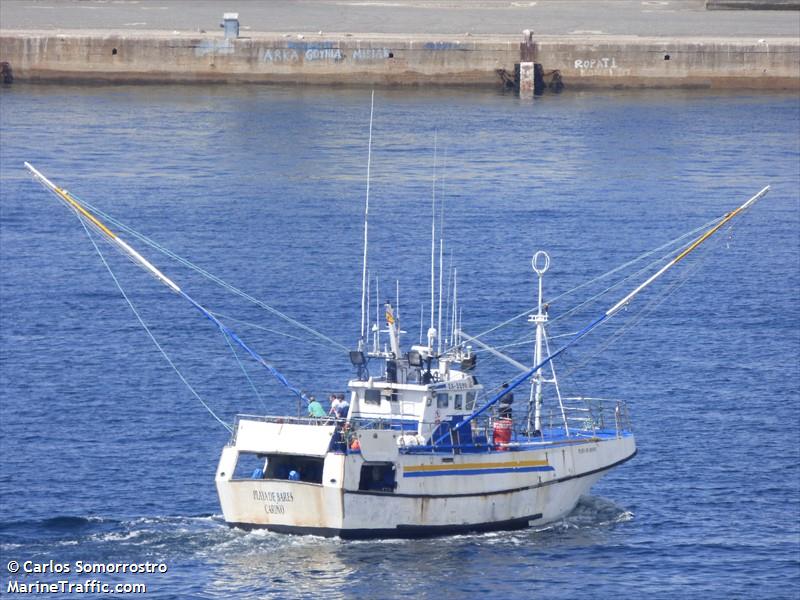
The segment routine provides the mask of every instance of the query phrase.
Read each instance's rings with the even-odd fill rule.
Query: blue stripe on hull
[[[511,473],[529,472],[538,471],[554,471],[553,466],[533,466],[529,467],[517,467],[485,469],[459,469],[428,471],[424,471],[405,473],[402,475],[407,478],[414,477],[427,477],[438,476],[461,475],[477,475],[488,474]]]

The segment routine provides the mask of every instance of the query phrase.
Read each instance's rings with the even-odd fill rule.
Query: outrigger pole
[[[590,323],[576,334],[570,341],[536,365],[526,371],[515,378],[502,390],[485,403],[482,407],[460,422],[451,430],[433,442],[434,446],[439,444],[447,438],[485,412],[498,401],[532,376],[541,368],[546,365],[598,326],[613,316],[628,305],[637,295],[663,275],[668,270],[674,266],[736,216],[749,208],[769,191],[770,185],[764,188],[736,209],[728,213],[715,225],[701,235],[684,250],[674,258],[595,320]]]
[[[303,392],[294,386],[278,371],[264,359],[261,355],[251,348],[233,331],[216,318],[213,314],[193,299],[174,282],[117,235],[88,210],[65,189],[59,187],[54,184],[29,163],[25,162],[26,167],[40,184],[53,193],[69,208],[75,211],[79,217],[84,218],[100,232],[107,239],[121,250],[136,263],[177,294],[186,300],[219,328],[222,333],[230,338],[246,351],[249,355],[263,366],[282,384],[297,396],[307,402],[308,400]]]

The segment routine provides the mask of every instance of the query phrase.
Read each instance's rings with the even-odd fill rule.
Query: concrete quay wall
[[[7,63],[16,81],[221,82],[399,85],[500,85],[499,69],[512,73],[521,56],[520,36],[505,36],[337,35],[289,37],[283,34],[259,34],[227,40],[220,35],[188,32],[34,31],[0,31],[0,62]],[[558,69],[569,88],[694,87],[750,89],[800,89],[800,40],[784,38],[742,40],[738,39],[643,38],[636,36],[600,36],[560,37],[536,37],[533,58],[547,71]]]

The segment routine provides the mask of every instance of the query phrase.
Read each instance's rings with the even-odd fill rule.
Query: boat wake
[[[220,514],[190,516],[151,516],[126,519],[114,519],[95,516],[84,517],[60,516],[46,519],[12,522],[0,522],[0,547],[7,553],[23,546],[30,551],[45,554],[56,548],[77,547],[83,553],[88,551],[99,556],[134,554],[140,556],[143,551],[164,557],[172,555],[257,554],[268,548],[272,551],[289,547],[359,545],[399,545],[418,543],[412,540],[391,539],[348,542],[311,536],[286,536],[263,530],[246,531],[228,527]],[[604,498],[593,496],[583,496],[571,514],[562,520],[539,528],[534,527],[517,533],[499,532],[453,536],[458,539],[501,539],[522,533],[526,535],[575,530],[591,530],[610,527],[633,519],[633,513]]]
[[[429,556],[433,562],[456,577],[462,564],[452,556],[500,556],[505,548],[590,547],[610,528],[633,518],[632,513],[604,498],[585,495],[568,518],[545,527],[508,532],[480,533],[429,539],[387,539],[352,541],[312,536],[289,536],[262,530],[247,531],[228,527],[220,514],[185,516],[149,516],[126,519],[62,516],[40,520],[0,522],[0,553],[8,557],[45,561],[140,562],[144,559],[168,564],[171,584],[186,586],[209,598],[249,597],[250,592],[266,585],[279,597],[301,594],[335,596],[348,588],[366,565],[371,565],[392,580],[393,592],[412,591],[413,579],[398,577],[397,566],[416,564],[420,553]],[[202,565],[210,578],[199,585],[191,565]]]
[[[634,518],[634,513],[619,506],[610,500],[596,496],[582,496],[576,507],[565,519],[534,530],[539,531],[548,531],[552,530],[561,531],[576,529],[591,529],[611,526],[629,521]]]

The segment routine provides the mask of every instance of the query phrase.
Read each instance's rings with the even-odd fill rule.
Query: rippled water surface
[[[465,331],[480,332],[533,306],[532,251],[545,248],[553,257],[544,292],[548,300],[732,209],[769,182],[773,190],[764,200],[627,311],[566,355],[558,368],[566,392],[629,400],[640,454],[602,479],[565,521],[541,529],[413,541],[345,541],[230,530],[222,520],[212,478],[226,435],[160,356],[125,303],[77,220],[29,179],[21,164],[26,159],[73,193],[193,262],[348,347],[354,345],[359,326],[361,222],[365,184],[369,90],[278,87],[76,87],[16,85],[0,89],[0,309],[1,327],[0,582],[7,591],[6,561],[156,561],[168,564],[167,574],[103,577],[108,581],[145,581],[153,598],[350,597],[621,597],[796,598],[800,587],[800,428],[798,395],[800,343],[800,108],[796,96],[658,92],[565,94],[531,103],[489,91],[377,91],[372,162],[370,272],[380,276],[381,296],[393,296],[400,280],[400,316],[409,342],[418,339],[420,304],[429,296],[430,207],[434,138],[439,162],[438,195],[446,203],[446,264],[457,267]],[[203,399],[227,422],[238,412],[294,412],[294,401],[264,372],[244,362],[256,394],[223,339],[190,307],[101,243],[105,258],[158,339]],[[342,388],[351,371],[344,352],[219,288],[150,248],[139,248],[203,304],[239,320],[228,322],[300,386],[318,393]],[[551,335],[565,335],[586,323],[622,296],[624,286],[559,320],[554,319],[611,284],[608,279],[553,301]],[[490,388],[514,374],[503,362],[482,354],[479,375]],[[529,337],[529,325],[521,319],[485,337],[496,346]],[[518,360],[529,361],[530,346],[507,347]]]

